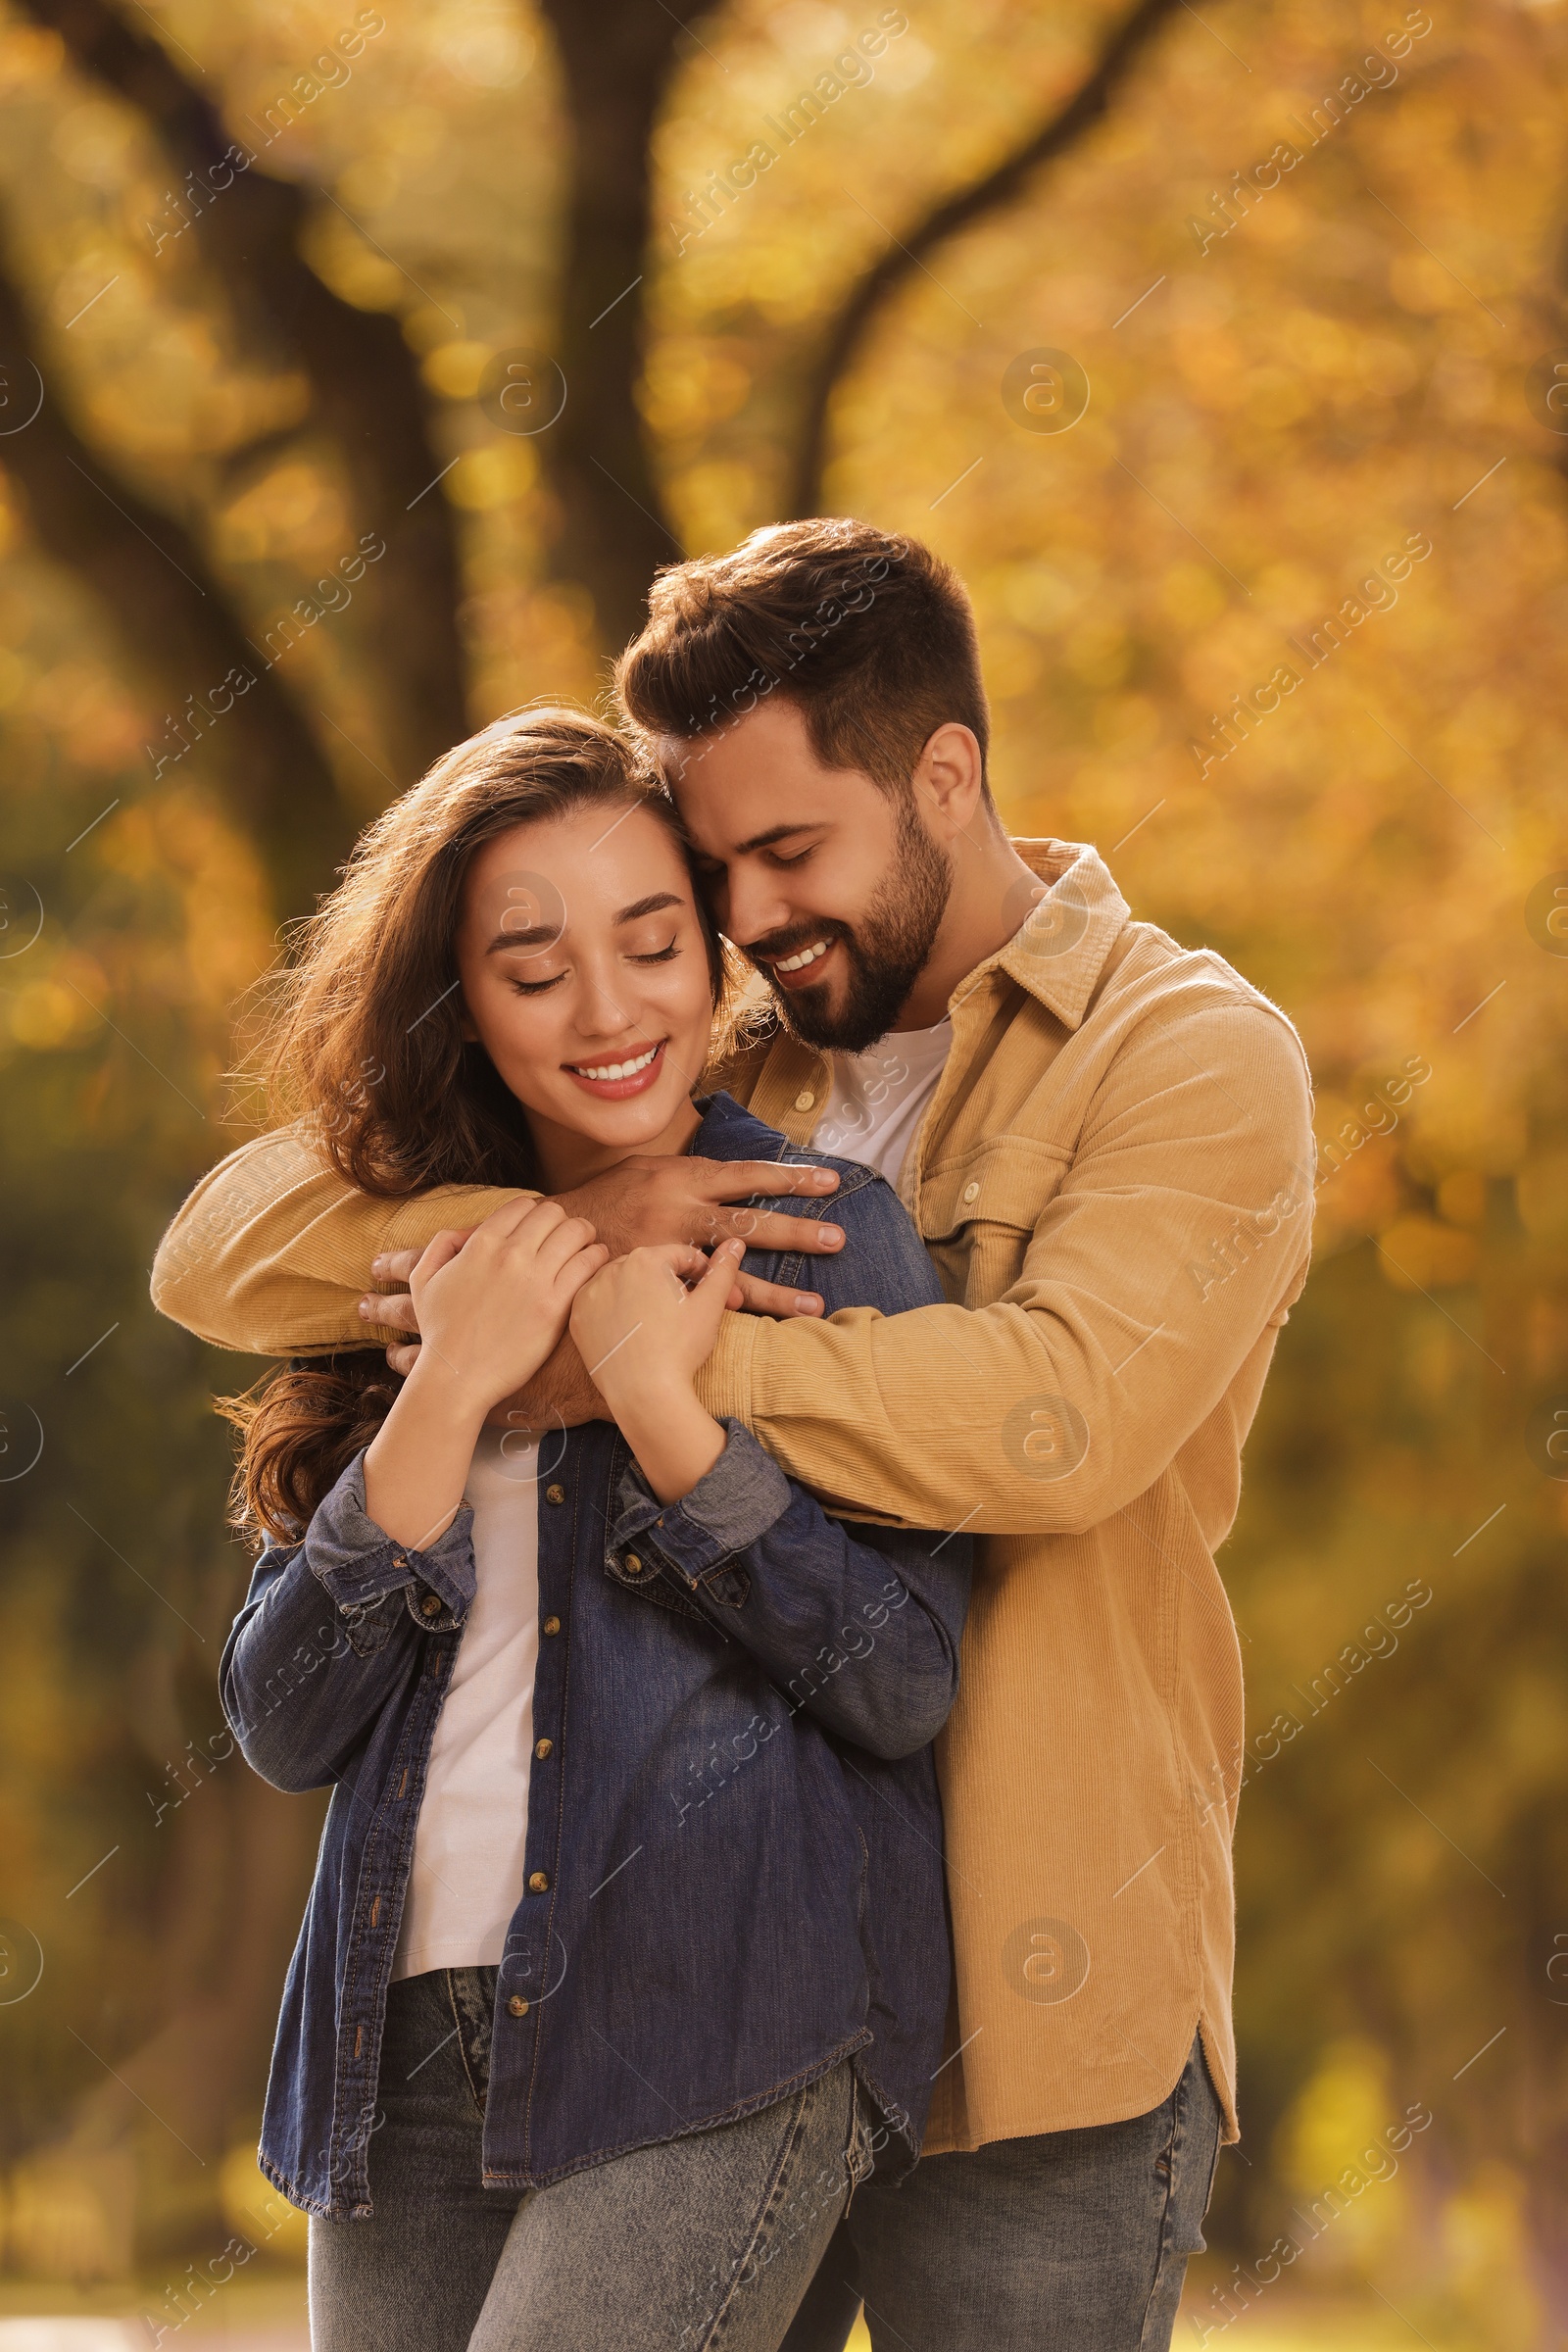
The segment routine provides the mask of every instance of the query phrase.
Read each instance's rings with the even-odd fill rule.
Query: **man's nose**
[[[727,917],[722,927],[743,950],[787,928],[795,912],[771,877],[764,875],[735,877],[729,884]]]

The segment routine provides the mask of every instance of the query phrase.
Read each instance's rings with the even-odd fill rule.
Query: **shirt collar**
[[[1130,918],[1130,909],[1102,859],[1092,846],[1048,838],[1012,840],[1011,847],[1035,876],[1049,887],[1038,900],[1021,878],[1011,895],[1017,901],[1018,924],[1008,941],[968,974],[949,1000],[953,1011],[995,970],[1003,971],[1073,1030],[1081,1024],[1111,947]]]

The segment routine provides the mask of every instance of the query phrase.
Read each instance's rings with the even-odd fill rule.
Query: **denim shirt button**
[[[528,1882],[529,1890],[536,1893],[542,1893],[549,1890],[550,1882],[548,1875],[542,1871],[534,1871],[529,1875]]]
[[[633,1553],[627,1553],[624,1558],[624,1568],[627,1573],[634,1576],[639,1575],[644,1572],[644,1564],[640,1557]]]
[[[421,1614],[428,1618],[439,1615],[442,1604],[440,1598],[434,1592],[427,1592],[419,1604]]]
[[[542,1632],[547,1636],[554,1636],[559,1634],[561,1629],[561,1621],[559,1616],[553,1614],[546,1617],[542,1623]]]
[[[527,1999],[519,1995],[513,1995],[508,2000],[507,2007],[510,2014],[520,2019],[528,2013],[530,2004]]]
[[[561,1484],[551,1484],[546,1491],[546,1501],[553,1505],[558,1505],[564,1502],[565,1498],[565,1490]]]

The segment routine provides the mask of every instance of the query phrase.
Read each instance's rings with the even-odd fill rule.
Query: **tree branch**
[[[60,33],[76,68],[139,110],[157,131],[185,189],[192,235],[233,304],[239,329],[251,343],[287,355],[310,381],[315,414],[341,451],[360,524],[380,534],[388,550],[368,586],[377,605],[371,639],[394,760],[410,779],[467,731],[464,656],[457,621],[462,593],[455,514],[433,483],[442,468],[430,436],[432,403],[394,317],[359,311],[330,290],[302,257],[297,243],[308,213],[303,188],[237,160],[250,152],[156,39],[129,24],[104,0],[18,0],[23,15]]]
[[[134,663],[171,710],[149,755],[154,779],[191,754],[221,766],[237,815],[247,825],[270,873],[277,906],[288,914],[311,910],[352,838],[329,768],[305,721],[282,689],[268,654],[252,644],[232,615],[224,590],[184,526],[147,503],[78,437],[61,411],[39,365],[33,321],[16,285],[0,268],[0,342],[10,402],[19,415],[36,398],[40,404],[32,420],[0,440],[0,460],[19,487],[37,538],[47,554],[74,571],[103,602]]]
[[[902,283],[942,243],[1009,201],[1033,172],[1068,152],[1100,119],[1152,38],[1182,0],[1143,0],[1107,38],[1096,65],[1067,103],[1023,140],[1002,162],[969,186],[936,202],[901,242],[895,242],[852,286],[831,322],[809,375],[787,513],[800,517],[819,513],[827,454],[828,414],[836,386],[853,365],[875,318]]]
[[[578,0],[540,0],[559,45],[574,136],[556,356],[567,382],[566,408],[539,443],[564,514],[555,568],[590,589],[603,642],[614,651],[643,624],[648,587],[658,566],[681,557],[651,465],[634,390],[642,360],[645,314],[642,290],[652,230],[650,142],[661,104],[676,64],[679,20],[649,0],[609,0],[591,9]]]

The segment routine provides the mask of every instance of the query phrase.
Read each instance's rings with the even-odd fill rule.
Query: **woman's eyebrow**
[[[678,894],[668,891],[648,896],[620,910],[613,918],[614,925],[619,926],[671,906],[679,906],[684,904]]]
[[[526,928],[505,929],[492,939],[485,952],[487,954],[521,948],[526,949],[552,945],[562,936],[564,926],[559,923],[547,923]]]

